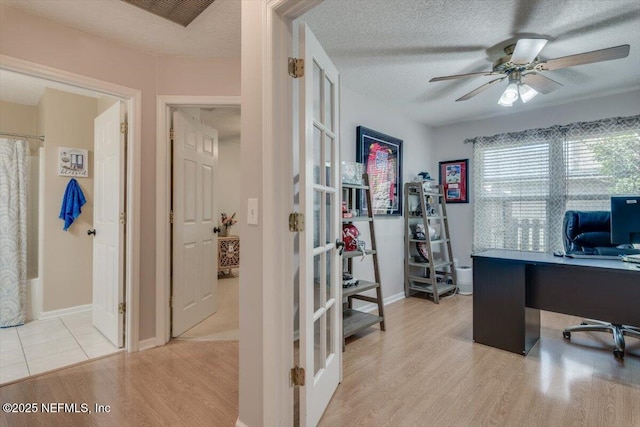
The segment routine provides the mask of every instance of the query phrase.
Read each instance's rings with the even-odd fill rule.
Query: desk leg
[[[523,263],[518,262],[485,258],[474,258],[473,265],[473,281],[474,285],[473,304],[473,335],[474,341],[515,353],[526,355],[539,339],[540,329],[540,315],[539,310],[525,307],[526,298],[527,266]]]
[[[528,354],[531,349],[538,341],[540,337],[540,310],[533,308],[525,307],[525,334],[524,349],[523,354]]]

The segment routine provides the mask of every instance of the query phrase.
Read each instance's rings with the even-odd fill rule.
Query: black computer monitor
[[[615,244],[640,244],[640,196],[613,196],[611,199],[611,242]]]

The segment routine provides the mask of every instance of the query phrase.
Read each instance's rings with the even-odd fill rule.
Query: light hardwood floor
[[[119,354],[27,380],[0,388],[0,402],[38,402],[88,403],[92,410],[94,404],[111,405],[110,413],[88,414],[74,413],[0,414],[0,426],[210,426],[234,426],[238,416],[238,341],[198,341],[200,342],[174,341],[166,346],[132,354]]]
[[[489,425],[510,426],[640,426],[640,340],[627,339],[628,353],[623,363],[616,361],[610,350],[611,338],[606,334],[574,334],[572,343],[565,342],[561,335],[562,327],[580,322],[579,318],[543,312],[542,339],[526,357],[472,343],[472,297],[457,297],[441,301],[440,305],[418,298],[403,300],[386,307],[387,333],[374,328],[349,340],[344,357],[344,378],[320,423],[324,426],[469,426]],[[50,414],[0,415],[0,426],[161,426],[234,426],[238,412],[238,342],[176,341],[166,346],[134,354],[119,354],[0,388],[0,402],[86,402],[112,405],[110,414]]]
[[[510,426],[640,426],[640,340],[627,338],[627,354],[624,363],[616,361],[611,350],[611,334],[593,333],[573,334],[571,343],[565,342],[561,333],[563,328],[580,322],[581,318],[542,312],[541,340],[526,357],[472,343],[472,297],[456,296],[437,305],[423,299],[411,298],[396,302],[386,310],[387,332],[374,331],[346,344],[343,380],[321,420],[320,426],[474,426],[487,425]]]

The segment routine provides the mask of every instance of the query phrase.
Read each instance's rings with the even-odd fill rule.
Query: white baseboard
[[[157,346],[156,337],[152,337],[141,341],[139,341],[139,347],[138,351],[142,351],[147,350],[153,348]]]
[[[404,291],[399,293],[395,294],[383,299],[383,305],[386,306],[390,304],[398,301],[405,298],[405,294]],[[371,303],[365,304],[356,308],[360,311],[367,312],[371,312],[377,309],[377,304]]]
[[[240,420],[239,418],[238,418],[235,425],[237,427],[249,427],[241,421]]]
[[[383,301],[384,305],[388,305],[406,298],[405,293],[404,291],[401,292],[383,299]]]
[[[72,307],[55,310],[45,312],[43,311],[38,318],[38,320],[44,320],[66,315],[75,314],[86,312],[92,310],[92,304],[81,305]]]

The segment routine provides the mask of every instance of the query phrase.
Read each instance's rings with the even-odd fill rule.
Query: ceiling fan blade
[[[550,71],[569,67],[579,65],[606,61],[624,58],[629,56],[630,46],[627,44],[614,47],[587,52],[548,60],[540,63],[538,66],[541,70]]]
[[[528,64],[534,61],[547,42],[547,39],[520,39],[517,43],[510,61],[517,65],[521,65]]]
[[[497,74],[492,71],[485,71],[483,72],[478,72],[465,74],[446,76],[440,77],[436,77],[429,80],[429,82],[435,82],[455,79],[472,77],[487,76],[493,75]]]
[[[543,94],[547,94],[552,92],[559,88],[562,84],[558,82],[540,74],[536,73],[530,73],[525,75],[521,79],[522,83],[525,83],[538,92]]]
[[[464,101],[469,99],[484,91],[490,87],[504,80],[507,77],[503,77],[488,82],[481,86],[468,93],[460,98],[456,100],[456,102],[460,101]]]

